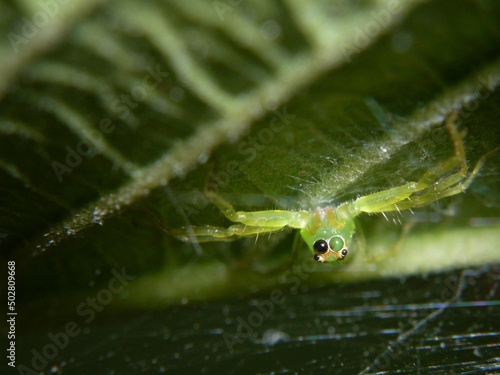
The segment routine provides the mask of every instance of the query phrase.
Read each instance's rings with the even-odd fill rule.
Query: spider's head
[[[322,263],[327,262],[335,262],[339,260],[343,260],[347,255],[351,239],[355,229],[354,221],[351,219],[339,219],[335,208],[330,207],[324,208],[317,208],[313,214],[311,219],[307,226],[301,230],[300,234],[312,252],[315,260]]]

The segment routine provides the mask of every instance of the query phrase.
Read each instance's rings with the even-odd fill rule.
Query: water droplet
[[[266,39],[270,40],[274,40],[279,37],[282,31],[281,27],[277,21],[273,20],[267,20],[261,27],[261,32]]]
[[[264,332],[262,339],[263,344],[269,346],[273,346],[280,342],[286,342],[290,341],[290,336],[286,333],[279,330],[269,329]]]
[[[56,365],[55,365],[51,367],[50,372],[52,374],[61,374],[62,372],[62,371],[61,367],[60,367]]]
[[[204,153],[202,153],[198,156],[198,160],[197,158],[199,164],[205,164],[207,162],[208,158],[208,154],[203,152]]]
[[[475,348],[473,352],[475,356],[482,358],[483,356],[483,355],[480,350],[479,348]]]

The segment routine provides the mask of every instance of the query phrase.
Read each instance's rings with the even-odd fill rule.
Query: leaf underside
[[[73,373],[312,373],[493,373],[498,367],[498,286],[500,194],[500,152],[488,153],[500,146],[500,93],[500,2],[492,0],[432,1],[357,0],[203,1],[0,0],[0,155],[0,253],[4,261],[16,261],[17,365],[35,366],[33,350],[43,354],[56,333],[67,332],[67,323],[75,323],[79,332],[37,371]],[[458,112],[469,172],[485,153],[489,157],[466,192],[409,212],[360,216],[348,260],[333,266],[315,264],[305,246],[296,248],[291,229],[235,241],[197,245],[178,241],[167,233],[169,229],[197,225],[231,225],[202,193],[209,187],[242,210],[309,209],[343,202],[419,179],[430,168],[453,155],[453,144],[442,122],[451,111]],[[90,308],[91,296],[106,306]]]
[[[17,260],[25,272],[19,283],[28,290],[48,291],[100,283],[111,269],[124,266],[137,276],[161,271],[161,279],[193,263],[202,265],[188,292],[171,293],[175,298],[201,287],[205,267],[215,264],[253,264],[253,251],[264,259],[289,253],[290,245],[286,231],[270,238],[209,245],[199,248],[172,240],[155,222],[166,228],[193,225],[229,225],[201,193],[209,185],[241,209],[312,209],[318,205],[335,204],[410,181],[453,153],[452,144],[441,122],[450,111],[460,111],[460,128],[467,132],[465,144],[469,165],[499,145],[497,87],[500,75],[498,5],[495,1],[466,1],[449,9],[444,1],[414,2],[359,1],[351,2],[253,1],[238,3],[197,1],[189,6],[180,1],[129,2],[76,1],[43,11],[35,1],[2,2],[4,40],[0,76],[0,169],[2,184],[0,244],[4,258]],[[450,228],[473,238],[480,234],[461,227],[498,225],[498,154],[492,154],[467,194],[423,210],[423,226],[408,235],[427,248],[409,247],[405,256],[422,259]],[[359,224],[375,251],[397,242],[400,229],[380,217],[364,217]],[[402,274],[440,269],[434,261],[416,262],[414,267],[389,266],[382,260],[378,274]],[[488,241],[476,240],[480,264],[499,261]],[[418,241],[430,227],[438,237]],[[408,216],[392,215],[388,219],[405,223]],[[463,263],[444,262],[443,267],[462,267]],[[462,251],[459,245],[448,251]]]

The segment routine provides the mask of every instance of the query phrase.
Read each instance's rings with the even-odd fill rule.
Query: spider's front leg
[[[416,191],[422,191],[416,195],[412,195],[406,200],[397,205],[397,209],[402,210],[409,209],[426,205],[441,199],[465,192],[476,177],[487,158],[499,150],[500,148],[494,149],[481,156],[469,174],[463,141],[465,133],[461,133],[457,130],[456,125],[458,114],[453,111],[447,118],[445,123],[447,127],[454,145],[455,153],[452,157],[439,163],[437,166],[426,172],[418,182],[420,188]]]
[[[284,226],[277,227],[249,226],[242,224],[235,224],[228,227],[227,228],[207,225],[208,226],[191,226],[177,229],[173,229],[169,231],[172,235],[185,242],[197,242],[230,241],[234,241],[241,237],[273,232],[282,229]]]
[[[481,157],[470,174],[468,174],[465,152],[463,144],[463,135],[456,128],[457,113],[452,111],[444,121],[454,145],[455,153],[452,157],[441,162],[427,172],[416,182],[409,182],[401,186],[382,191],[362,197],[341,207],[340,211],[345,210],[351,215],[356,216],[363,212],[373,213],[404,210],[426,205],[443,198],[464,192],[476,176],[487,157],[498,149],[489,152]]]
[[[311,216],[310,212],[306,211],[270,210],[260,211],[235,211],[234,207],[231,204],[215,193],[211,191],[206,191],[205,193],[215,206],[223,213],[225,217],[231,221],[244,224],[248,226],[263,227],[274,227],[281,228],[285,226],[289,226],[295,228],[303,228],[307,223]]]
[[[225,217],[231,221],[236,223],[226,228],[211,226],[197,226],[171,230],[172,234],[182,240],[192,242],[225,241],[223,240],[231,241],[243,236],[249,236],[264,233],[274,232],[288,226],[295,228],[303,228],[309,220],[311,214],[307,211],[296,211],[278,210],[256,211],[251,212],[241,211],[236,211],[231,204],[213,192],[207,190],[206,194],[213,204],[218,207]]]

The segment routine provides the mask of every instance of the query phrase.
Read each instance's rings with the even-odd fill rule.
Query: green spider
[[[185,241],[198,242],[230,240],[245,236],[274,232],[286,227],[300,229],[300,235],[313,253],[314,260],[321,262],[333,262],[345,259],[355,230],[355,218],[362,213],[380,213],[406,210],[426,205],[443,198],[464,192],[476,176],[488,155],[496,149],[481,157],[469,175],[463,143],[464,135],[456,129],[457,112],[453,112],[446,118],[445,123],[452,139],[455,151],[454,155],[426,172],[417,182],[408,182],[403,185],[364,196],[337,206],[318,207],[311,211],[303,210],[296,211],[280,210],[272,210],[248,212],[235,210],[231,204],[212,192],[206,192],[207,196],[221,211],[228,220],[237,223],[226,228],[212,226],[192,227],[175,232],[177,237]]]

